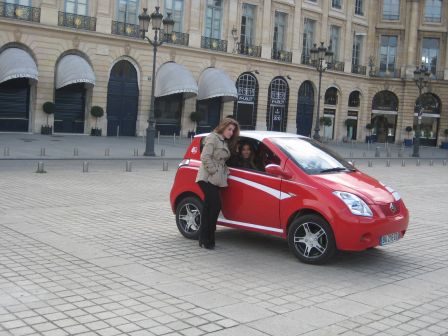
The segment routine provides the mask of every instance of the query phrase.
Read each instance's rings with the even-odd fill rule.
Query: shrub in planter
[[[99,118],[100,118],[104,115],[104,111],[102,107],[98,106],[92,106],[91,110],[90,112],[92,116],[96,118],[95,124],[95,128],[92,128],[91,133],[91,135],[96,136],[101,136],[102,134],[102,129],[98,129],[97,125],[98,119]]]
[[[41,128],[41,134],[52,134],[52,126],[49,125],[49,116],[55,112],[55,105],[53,102],[47,101],[49,102],[45,102],[42,107],[44,112],[45,114],[46,112],[47,118],[46,125],[42,125]]]
[[[444,131],[445,141],[442,142],[441,147],[441,148],[446,149],[448,149],[448,129],[445,129]]]
[[[198,111],[194,111],[190,113],[190,120],[195,123],[195,130],[191,133],[194,133],[195,134],[197,130],[197,127],[200,121],[202,121],[202,114]]]
[[[412,146],[412,140],[410,134],[413,130],[412,126],[407,126],[405,129],[405,130],[407,134],[407,139],[404,139],[404,144],[407,148],[408,147]]]
[[[367,125],[365,126],[368,131],[368,135],[366,137],[366,142],[369,143],[369,142],[373,142],[372,133],[373,125],[371,123],[367,123],[369,124],[365,124]]]

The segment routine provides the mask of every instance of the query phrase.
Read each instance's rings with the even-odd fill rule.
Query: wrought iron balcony
[[[111,33],[117,35],[121,35],[130,37],[139,38],[140,36],[139,25],[127,23],[116,21],[112,21],[112,24]]]
[[[256,46],[239,44],[237,50],[239,54],[244,55],[255,57],[261,57],[261,46]]]
[[[201,48],[214,50],[216,51],[227,52],[227,44],[228,44],[227,40],[222,40],[203,36],[201,38]]]
[[[369,76],[371,77],[390,78],[401,78],[401,71],[400,69],[397,69],[393,70],[386,70],[388,71],[382,70],[373,70],[369,71]]]
[[[176,32],[172,32],[172,34],[164,34],[164,42],[178,45],[188,46],[189,42],[189,34],[187,33]]]
[[[41,9],[33,7],[16,4],[12,3],[0,2],[0,17],[10,18],[15,19],[34,22],[40,22]]]
[[[330,70],[344,72],[345,64],[344,62],[336,62],[328,64],[327,69]]]
[[[292,52],[290,52],[282,50],[278,50],[272,49],[271,59],[282,61],[285,62],[292,62]]]
[[[69,27],[71,28],[87,30],[94,31],[96,30],[96,18],[92,17],[75,14],[63,12],[59,12],[58,23],[59,26]]]
[[[366,66],[359,65],[353,64],[352,64],[352,73],[356,74],[365,75],[366,75]]]

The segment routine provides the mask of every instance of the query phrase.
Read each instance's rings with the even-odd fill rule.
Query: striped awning
[[[24,50],[17,48],[12,47],[5,50],[0,54],[0,83],[7,81],[11,79],[20,78],[28,78],[36,80],[38,79],[38,73],[37,66],[35,62],[31,56]]]
[[[203,71],[199,79],[199,87],[198,100],[202,100],[207,99],[218,97],[222,97],[224,101],[228,101],[237,99],[238,95],[235,83],[229,77],[223,70],[215,68],[208,68]]]
[[[76,55],[66,55],[59,61],[57,66],[56,73],[56,89],[64,87],[71,84],[80,83],[86,83],[94,85],[96,80],[94,72],[91,66],[85,59],[80,56]]]
[[[157,72],[156,76],[155,87],[155,97],[160,97],[180,93],[184,93],[188,97],[192,97],[198,95],[198,86],[191,72],[187,68],[182,65],[178,64],[174,62],[167,62],[161,66]]]

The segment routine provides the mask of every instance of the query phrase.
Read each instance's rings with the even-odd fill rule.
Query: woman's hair
[[[239,124],[235,119],[225,117],[220,123],[214,130],[214,132],[221,134],[222,134],[229,125],[233,125],[235,128],[233,134],[231,138],[227,140],[229,148],[232,154],[236,151],[236,147],[238,140],[240,131]]]
[[[240,142],[238,147],[239,149],[238,153],[238,157],[240,161],[244,159],[242,155],[242,151],[244,146],[248,146],[250,150],[250,155],[248,159],[249,164],[255,169],[256,166],[254,160],[255,162],[255,154],[254,149],[250,143],[245,141],[241,142]]]

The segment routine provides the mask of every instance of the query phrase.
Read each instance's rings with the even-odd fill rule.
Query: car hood
[[[352,193],[361,197],[369,204],[381,204],[395,202],[394,196],[385,187],[385,186],[375,179],[358,171],[353,172],[342,172],[323,174],[315,175],[311,176],[319,183],[325,185],[333,191],[343,191]]]

